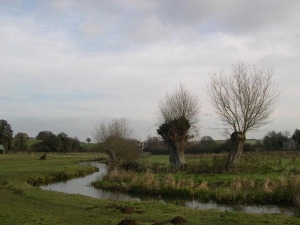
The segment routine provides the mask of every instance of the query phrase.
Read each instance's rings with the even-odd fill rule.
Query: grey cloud
[[[298,23],[299,19],[298,13],[299,5],[298,1],[142,1],[70,1],[59,0],[38,2],[35,10],[27,11],[19,5],[8,5],[0,8],[0,75],[2,87],[0,91],[0,102],[7,106],[1,112],[6,119],[11,119],[17,130],[30,130],[29,122],[18,129],[18,124],[25,124],[18,117],[27,118],[36,128],[32,133],[42,129],[51,129],[55,132],[66,131],[69,135],[83,137],[89,132],[91,125],[98,123],[97,118],[106,116],[131,118],[138,134],[148,135],[146,131],[154,119],[158,103],[167,91],[171,91],[181,81],[202,100],[206,98],[205,89],[209,73],[220,72],[221,70],[230,71],[232,63],[241,60],[248,64],[274,68],[276,77],[287,90],[279,103],[278,112],[283,108],[299,115],[300,109],[288,103],[297,92],[299,85],[299,52],[300,40]],[[275,121],[284,121],[282,113],[277,113]],[[212,117],[207,126],[214,126],[216,118]],[[21,13],[11,13],[10,7],[16,7]],[[208,112],[209,103],[203,101],[203,109]],[[286,122],[290,128],[298,122],[296,117],[294,123]],[[35,118],[43,121],[34,123]],[[203,135],[210,131],[202,130]],[[220,134],[211,132],[212,136]],[[47,123],[56,125],[49,127]],[[77,124],[76,119],[82,121]]]
[[[258,32],[267,35],[278,31],[278,29],[289,29],[291,33],[298,29],[300,1],[285,1],[278,0],[270,1],[265,0],[245,1],[234,0],[222,1],[218,0],[206,1],[190,0],[182,1],[178,0],[154,1],[123,1],[119,0],[111,1],[98,1],[92,0],[83,2],[79,1],[62,0],[56,1],[42,2],[36,7],[38,12],[31,12],[37,23],[42,20],[45,24],[41,27],[45,30],[61,30],[68,33],[68,41],[74,44],[75,48],[87,49],[90,51],[97,50],[118,51],[154,43],[162,41],[168,42],[173,41],[187,42],[194,39],[186,36],[195,36],[195,39],[205,35],[223,33],[245,35],[257,35]]]
[[[162,2],[163,7],[159,7],[159,14],[161,18],[170,23],[183,26],[194,26],[197,30],[197,26],[203,29],[203,30],[223,32],[245,32],[258,31],[270,25],[276,24],[277,28],[285,22],[292,22],[294,27],[296,22],[299,20],[299,16],[298,12],[300,5],[300,1],[283,1],[279,0],[273,1],[262,1],[258,0],[252,1],[241,1],[237,0],[221,1],[220,0],[206,1],[189,0],[185,1],[175,1],[170,0]]]

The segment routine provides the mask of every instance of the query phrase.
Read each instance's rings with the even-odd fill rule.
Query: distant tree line
[[[6,150],[7,148],[8,152],[11,148],[11,145],[13,137],[13,130],[11,128],[10,124],[5,120],[1,119],[0,122],[0,145],[3,145]]]
[[[78,138],[77,137],[73,138],[69,137],[66,133],[62,132],[57,135],[54,134],[50,131],[42,131],[40,132],[39,132],[36,138],[37,139],[42,141],[40,142],[35,144],[31,147],[33,151],[40,152],[78,152],[82,150],[80,147],[80,142]]]
[[[263,141],[264,148],[266,151],[277,150],[282,149],[284,146],[284,142],[286,142],[291,138],[295,140],[296,144],[296,148],[299,149],[300,145],[300,130],[298,129],[296,129],[293,134],[292,136],[289,131],[279,132],[274,131],[270,131],[264,136]]]
[[[212,153],[216,153],[229,152],[232,147],[232,144],[230,139],[222,141],[219,141],[213,140],[213,138],[209,136],[204,136],[199,140],[201,141],[191,141],[187,143],[187,147],[186,152],[188,154],[195,154]],[[154,155],[168,155],[169,153],[168,147],[163,140],[158,137],[150,137],[150,135],[147,139],[144,150],[146,152],[148,152]],[[244,150],[245,152],[256,151],[262,151],[263,149],[263,145],[262,141],[258,140],[256,142],[252,144],[248,143],[245,143]]]

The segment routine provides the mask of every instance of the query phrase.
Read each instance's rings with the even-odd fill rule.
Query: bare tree
[[[200,105],[197,96],[192,95],[184,86],[185,85],[180,84],[179,89],[175,89],[171,94],[167,93],[163,101],[160,102],[159,107],[159,116],[158,121],[159,129],[157,130],[158,134],[162,136],[163,140],[167,143],[169,151],[169,156],[170,164],[179,170],[183,170],[185,166],[185,159],[184,152],[186,148],[186,144],[187,140],[193,137],[197,132],[197,127],[198,119],[200,111]]]
[[[218,117],[224,123],[225,127],[232,131],[231,139],[233,146],[228,158],[226,167],[229,169],[237,163],[242,153],[247,131],[255,130],[269,123],[270,121],[269,116],[273,113],[275,104],[280,94],[278,84],[273,79],[273,75],[274,73],[272,69],[258,69],[254,67],[247,67],[241,62],[233,66],[232,74],[227,77],[223,73],[210,75],[210,82],[208,86],[208,95]]]
[[[126,119],[122,118],[123,119],[115,119],[111,121],[108,125],[101,123],[99,127],[95,129],[94,134],[94,139],[100,144],[104,151],[109,156],[111,160],[116,161],[123,161],[134,160],[138,157],[140,153],[137,143],[131,138],[132,130],[128,126]]]

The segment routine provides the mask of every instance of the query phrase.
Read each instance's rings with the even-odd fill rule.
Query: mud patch
[[[118,222],[118,225],[138,225],[136,221],[132,219],[126,219],[122,220],[119,224]]]
[[[20,189],[17,190],[13,192],[16,194],[21,195],[25,194],[24,193],[24,191]]]
[[[113,208],[117,209],[122,213],[127,214],[131,214],[135,213],[139,214],[143,214],[146,212],[143,210],[138,210],[128,207],[118,206],[114,204],[115,205],[113,205],[109,208]]]
[[[170,223],[175,224],[180,224],[188,222],[187,221],[184,217],[178,216],[174,217],[170,222]]]

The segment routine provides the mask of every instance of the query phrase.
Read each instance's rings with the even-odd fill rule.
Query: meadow
[[[180,216],[188,221],[184,224],[264,224],[300,224],[300,219],[295,216],[288,216],[281,214],[272,215],[268,214],[254,215],[245,213],[229,212],[219,212],[215,210],[201,211],[159,202],[155,201],[141,202],[133,201],[101,200],[78,195],[58,193],[59,192],[41,190],[38,185],[49,182],[62,180],[77,176],[81,176],[96,170],[92,167],[78,164],[79,161],[106,160],[104,156],[94,153],[49,154],[45,160],[39,160],[41,153],[26,154],[16,153],[5,154],[0,156],[0,224],[92,224],[117,224],[124,219],[130,219],[136,221],[136,224],[146,225],[153,224],[171,224],[174,217]],[[145,164],[150,162],[163,163],[165,159],[160,159],[160,162],[155,158],[148,156],[142,159]],[[173,173],[173,175],[177,174],[176,179],[189,174]],[[160,166],[165,170],[169,170],[167,166]]]

